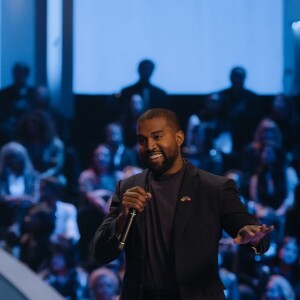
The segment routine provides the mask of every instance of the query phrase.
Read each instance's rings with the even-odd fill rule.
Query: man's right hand
[[[137,186],[126,190],[127,191],[123,194],[122,201],[122,211],[118,217],[117,222],[117,233],[120,233],[122,230],[126,221],[127,215],[129,214],[129,210],[132,208],[136,209],[138,212],[142,212],[144,209],[147,203],[151,198],[151,194],[147,192],[142,188],[138,186]]]
[[[147,203],[151,198],[151,194],[147,192],[142,188],[138,186],[125,190],[127,191],[123,194],[122,203],[122,213],[126,218],[127,216],[130,208],[134,208],[135,209],[139,212],[143,211]]]

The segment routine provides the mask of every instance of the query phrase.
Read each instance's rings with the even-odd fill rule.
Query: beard
[[[162,175],[168,171],[174,164],[178,157],[179,152],[177,148],[174,151],[167,156],[164,151],[160,151],[163,157],[163,161],[162,161],[158,163],[154,163],[147,159],[148,153],[143,157],[140,155],[141,160],[144,165],[156,176],[158,176]]]

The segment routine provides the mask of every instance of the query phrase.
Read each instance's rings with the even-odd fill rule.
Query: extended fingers
[[[262,225],[249,225],[244,227],[239,231],[238,236],[233,241],[237,244],[243,244],[251,242],[257,242],[267,234],[271,232],[274,228],[273,224],[269,227],[268,227],[264,224]]]
[[[263,233],[264,235],[269,233],[274,230],[274,226],[272,225],[269,227],[268,227],[264,224],[260,226],[257,226],[256,230],[259,232]]]

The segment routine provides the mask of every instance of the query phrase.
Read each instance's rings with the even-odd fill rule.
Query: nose
[[[156,143],[154,139],[153,138],[149,138],[147,141],[146,145],[147,149],[148,150],[152,150],[156,148]]]

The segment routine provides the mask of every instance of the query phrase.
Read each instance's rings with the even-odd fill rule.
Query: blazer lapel
[[[197,189],[200,184],[200,180],[198,175],[197,169],[189,164],[186,167],[185,175],[184,175],[180,191],[175,214],[174,229],[174,236],[175,250],[179,243],[189,217],[194,201],[196,201],[196,197],[195,197]]]

